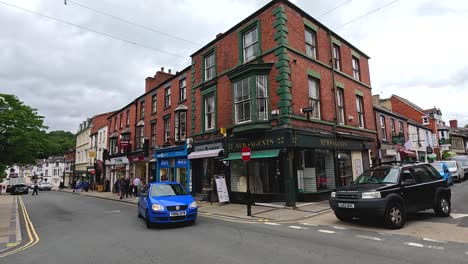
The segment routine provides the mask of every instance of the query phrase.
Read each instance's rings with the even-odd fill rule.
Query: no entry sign
[[[250,160],[251,156],[251,150],[248,146],[244,146],[241,151],[241,154],[243,161],[248,162]]]

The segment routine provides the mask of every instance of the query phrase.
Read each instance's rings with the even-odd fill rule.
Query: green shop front
[[[183,146],[171,147],[160,149],[155,150],[154,154],[156,161],[156,181],[159,182],[178,182],[182,184],[188,191],[191,191],[190,166],[190,162],[187,156],[187,149],[185,145]]]
[[[255,202],[286,202],[286,206],[294,206],[297,201],[305,202],[322,200],[328,198],[330,191],[337,187],[349,185],[362,171],[370,166],[369,153],[371,138],[358,137],[349,135],[316,133],[288,128],[241,135],[229,138],[228,149],[228,154],[224,161],[229,162],[230,194],[232,202],[246,202],[247,178],[249,176],[251,199]],[[241,152],[242,147],[248,145],[251,150],[251,160],[247,163],[242,161]]]

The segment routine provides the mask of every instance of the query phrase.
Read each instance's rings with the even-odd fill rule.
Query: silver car
[[[444,162],[447,166],[452,176],[454,182],[461,182],[464,178],[464,171],[461,162],[456,160],[452,160],[450,161],[444,161]]]

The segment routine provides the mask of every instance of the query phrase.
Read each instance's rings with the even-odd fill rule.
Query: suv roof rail
[[[370,167],[374,167],[384,165],[399,165],[408,164],[412,164],[421,163],[418,161],[407,161],[401,160],[403,161],[396,161],[380,162],[375,164]]]

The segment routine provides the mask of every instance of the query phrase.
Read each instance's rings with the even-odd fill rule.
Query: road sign
[[[243,161],[248,162],[250,160],[251,156],[251,151],[249,147],[248,146],[244,146],[241,151],[241,154]]]

